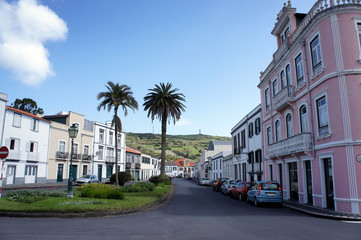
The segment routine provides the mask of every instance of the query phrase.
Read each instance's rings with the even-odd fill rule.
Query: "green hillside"
[[[210,141],[221,140],[231,140],[231,137],[224,137],[205,135],[199,134],[197,135],[167,135],[167,160],[170,161],[175,160],[181,158],[187,158],[193,161],[198,161],[200,154],[203,150],[208,149],[209,143]],[[140,150],[153,156],[160,157],[161,151],[161,135],[157,134],[145,133],[126,133],[126,142],[127,146],[135,148]]]

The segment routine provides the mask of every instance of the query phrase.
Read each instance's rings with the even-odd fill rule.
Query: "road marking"
[[[357,224],[361,224],[361,221],[343,221],[341,222],[348,223]]]

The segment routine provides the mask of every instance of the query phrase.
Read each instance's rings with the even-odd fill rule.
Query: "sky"
[[[98,104],[97,94],[107,90],[105,86],[108,81],[129,85],[139,106],[137,112],[129,111],[127,116],[120,112],[123,130],[127,132],[161,134],[160,122],[156,119],[152,122],[143,108],[144,97],[156,84],[169,82],[186,96],[186,110],[179,121],[168,125],[166,134],[181,135],[199,133],[220,136],[230,136],[231,129],[248,113],[260,103],[260,93],[258,87],[260,73],[268,66],[277,47],[276,38],[271,35],[278,14],[286,0],[110,0],[25,0],[11,1],[0,0],[0,92],[7,94],[9,106],[18,98],[32,98],[44,111],[46,115],[52,115],[64,111],[72,111],[84,115],[86,119],[103,123],[112,119],[113,113],[106,110],[97,111]],[[292,0],[292,5],[300,13],[307,13],[317,0]]]

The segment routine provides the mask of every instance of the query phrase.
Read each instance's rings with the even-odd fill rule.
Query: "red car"
[[[214,181],[213,184],[213,191],[220,191],[221,187],[222,186],[224,181],[230,179],[228,178],[218,178],[218,180]]]
[[[251,182],[238,182],[235,187],[236,188],[232,188],[231,193],[231,197],[234,198],[238,198],[240,200],[245,200],[247,197],[248,190],[253,186],[253,183]]]

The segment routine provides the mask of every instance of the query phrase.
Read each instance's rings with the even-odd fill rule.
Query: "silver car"
[[[202,185],[200,186],[204,185],[208,185],[208,187],[211,183],[209,179],[210,178],[200,178],[199,183],[199,185]]]
[[[221,193],[227,195],[229,195],[231,193],[231,189],[235,187],[236,183],[240,180],[230,179],[232,180],[226,180],[224,181],[222,186],[221,189]]]
[[[76,184],[83,185],[81,184],[95,183],[99,183],[99,181],[96,175],[83,175],[83,176],[79,178],[76,180]]]

